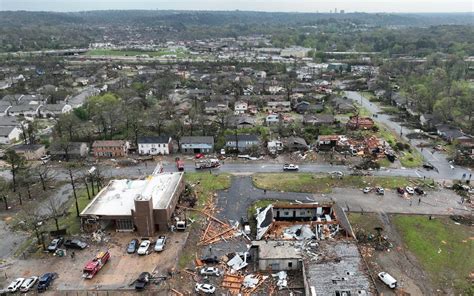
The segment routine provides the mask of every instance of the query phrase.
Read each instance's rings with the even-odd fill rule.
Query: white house
[[[267,77],[267,73],[264,71],[258,71],[255,73],[255,77],[258,78],[265,78]]]
[[[140,155],[169,155],[172,149],[171,137],[165,136],[159,136],[157,137],[143,137],[138,139],[138,151]]]
[[[282,141],[276,140],[272,140],[267,143],[267,148],[271,154],[274,154],[279,152],[283,150],[284,149]]]
[[[243,101],[239,101],[235,103],[234,110],[235,114],[243,114],[247,112],[248,107],[248,103]]]
[[[11,143],[19,141],[21,137],[22,132],[21,128],[20,128],[16,126],[0,126],[0,144],[11,144]]]

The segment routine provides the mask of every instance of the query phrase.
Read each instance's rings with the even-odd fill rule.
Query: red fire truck
[[[99,252],[95,258],[87,263],[83,270],[83,278],[89,279],[93,278],[98,271],[105,265],[110,258],[110,253],[107,249],[107,251],[103,251]]]

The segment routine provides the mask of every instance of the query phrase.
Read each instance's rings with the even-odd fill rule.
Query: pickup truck
[[[299,166],[294,164],[284,164],[283,169],[285,171],[295,171],[299,170]]]

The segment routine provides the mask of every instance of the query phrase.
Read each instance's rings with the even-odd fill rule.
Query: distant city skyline
[[[461,12],[474,12],[474,1],[468,0],[447,1],[443,0],[400,0],[396,1],[370,0],[357,1],[345,0],[326,1],[312,0],[264,0],[204,0],[200,1],[194,0],[139,0],[135,1],[125,0],[83,0],[79,1],[61,0],[0,0],[0,10],[56,11],[60,12],[119,9],[182,10],[235,10],[281,12],[317,12],[326,13],[344,10],[346,12],[387,12],[398,13]]]

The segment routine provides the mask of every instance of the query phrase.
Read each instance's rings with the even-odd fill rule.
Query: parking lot
[[[137,237],[132,233],[113,233],[107,235],[108,243],[92,243],[89,247],[82,251],[76,250],[72,259],[69,251],[65,257],[56,257],[47,253],[39,255],[40,258],[14,261],[11,265],[4,270],[8,283],[18,277],[28,277],[34,275],[39,276],[47,272],[56,272],[58,276],[50,290],[62,291],[93,290],[131,290],[135,288],[132,284],[141,272],[147,271],[158,276],[167,275],[168,270],[176,267],[179,255],[186,241],[188,233],[167,233],[168,239],[164,251],[159,253],[152,251],[153,244],[149,255],[126,254],[126,246],[131,239]],[[108,249],[112,255],[106,265],[91,279],[87,280],[82,278],[82,270],[86,263],[95,257],[97,253]],[[54,291],[45,294],[55,295]],[[157,238],[151,238],[153,242]]]

